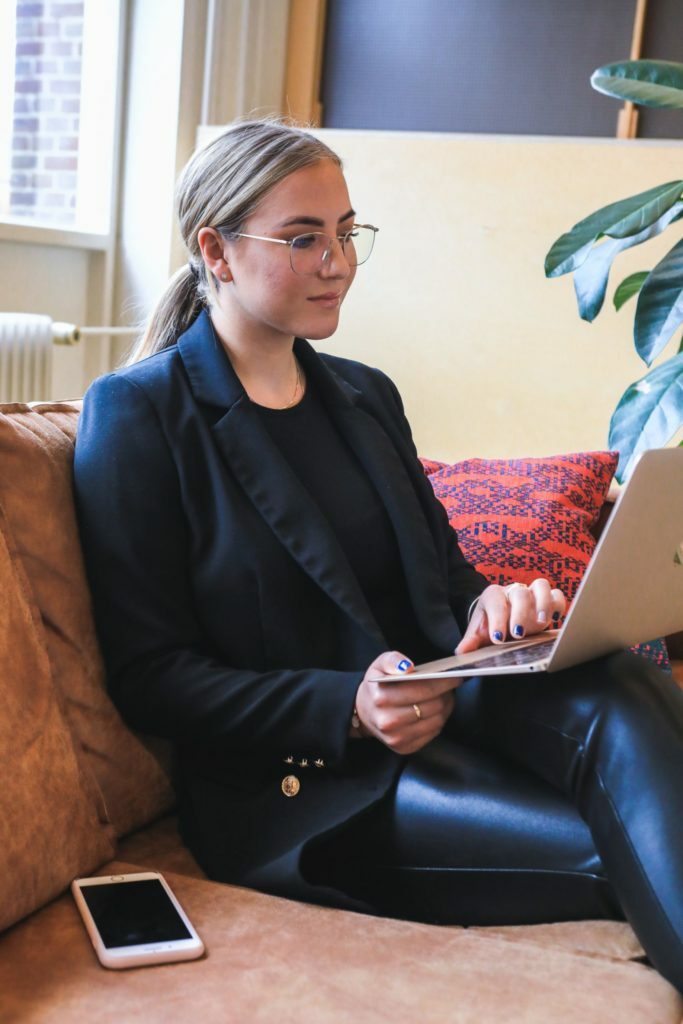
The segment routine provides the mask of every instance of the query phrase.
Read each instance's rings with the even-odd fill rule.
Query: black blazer
[[[139,363],[96,380],[85,397],[76,446],[75,479],[80,528],[111,694],[130,726],[175,741],[176,777],[183,837],[210,876],[298,898],[319,900],[321,891],[305,882],[298,864],[306,843],[340,826],[387,793],[403,761],[376,740],[347,740],[356,691],[368,664],[387,646],[334,534],[266,432],[215,335],[209,317],[203,312],[177,344]],[[374,483],[393,523],[416,618],[425,636],[439,652],[450,653],[458,643],[469,605],[488,583],[463,558],[445,514],[421,468],[396,388],[382,372],[339,357],[320,355],[298,338],[294,347],[307,378]],[[286,796],[281,783],[290,774],[301,784],[297,796]]]

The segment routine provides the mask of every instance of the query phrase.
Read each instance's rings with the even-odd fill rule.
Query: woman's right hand
[[[393,651],[380,654],[368,668],[357,692],[356,711],[360,722],[362,735],[372,735],[398,754],[411,754],[422,748],[440,733],[454,706],[453,689],[465,680],[457,678],[410,681],[410,674],[415,668],[406,655]],[[395,678],[396,671],[405,672],[405,680]],[[386,682],[381,677],[390,675],[394,677]]]

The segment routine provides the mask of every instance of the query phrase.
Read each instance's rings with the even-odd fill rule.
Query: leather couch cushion
[[[529,1024],[646,1024],[679,1024],[683,1007],[680,995],[652,969],[619,958],[637,951],[613,945],[605,928],[592,943],[586,935],[566,936],[562,944],[550,933],[527,931],[529,937],[500,930],[449,928],[371,917],[298,903],[231,886],[169,874],[167,878],[207,946],[207,957],[191,962],[118,972],[100,968],[70,896],[64,897],[0,939],[0,989],[9,1019],[41,1022],[96,1021],[100,1024],[165,1024],[169,1021],[235,1022],[293,1024],[391,1024],[408,1021],[423,1024],[485,1024],[514,1021]],[[107,874],[141,869],[118,862],[106,867]]]
[[[150,865],[152,869],[164,872],[168,871],[198,878],[206,878],[206,875],[180,837],[176,815],[169,815],[122,839],[117,848],[117,858],[132,863]]]
[[[52,680],[38,609],[33,602],[28,584],[13,547],[12,538],[0,503],[0,650],[2,658],[0,677],[0,895],[0,929],[7,927],[60,893],[75,875],[90,872],[112,856],[114,847],[110,831],[99,821],[95,789],[89,772],[85,773],[75,753],[69,728],[63,719]]]
[[[20,404],[0,406],[0,497],[44,627],[44,639],[55,683],[61,696],[64,715],[72,731],[76,747],[99,784],[111,823],[120,836],[156,818],[171,806],[173,799],[167,773],[160,762],[162,744],[143,741],[130,732],[107,696],[78,535],[72,488],[73,449],[80,403],[56,403],[30,407]]]

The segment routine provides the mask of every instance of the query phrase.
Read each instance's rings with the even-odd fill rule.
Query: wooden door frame
[[[284,114],[305,125],[320,126],[322,122],[322,105],[320,97],[327,4],[327,0],[290,0],[283,110]]]

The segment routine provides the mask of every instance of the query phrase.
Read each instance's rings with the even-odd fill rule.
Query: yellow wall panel
[[[603,312],[591,326],[578,319],[571,278],[547,281],[542,270],[545,253],[559,234],[602,205],[683,176],[683,145],[676,141],[622,141],[566,138],[323,130],[317,132],[342,156],[358,218],[381,227],[371,261],[359,269],[336,335],[318,347],[383,367],[395,380],[402,393],[420,452],[435,457],[536,455],[606,447],[609,416],[626,386],[646,371],[631,342],[634,299],[617,314],[611,305],[615,285],[632,271],[650,268],[682,235],[679,226],[616,259]]]

